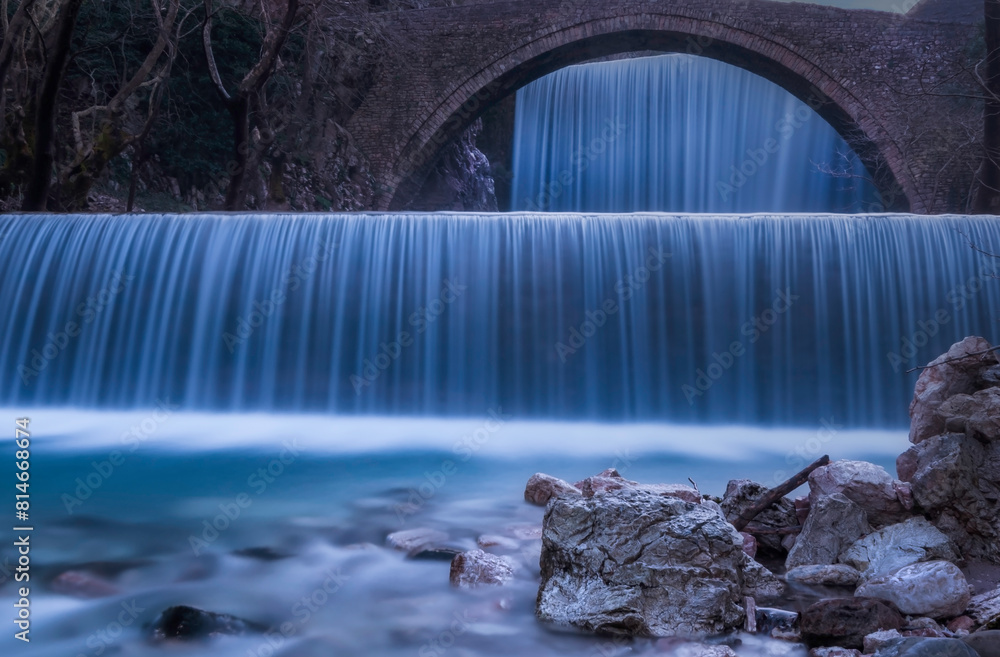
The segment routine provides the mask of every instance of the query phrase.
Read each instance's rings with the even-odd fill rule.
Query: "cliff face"
[[[419,196],[409,209],[425,211],[473,211],[496,212],[498,207],[494,180],[492,176],[490,162],[487,157],[477,146],[476,141],[483,129],[483,120],[477,120],[459,139],[444,147],[425,183]]]

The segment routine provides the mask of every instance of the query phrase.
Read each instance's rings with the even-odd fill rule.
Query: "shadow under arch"
[[[871,174],[881,197],[880,206],[869,211],[921,211],[918,196],[902,156],[875,118],[853,94],[826,72],[791,49],[776,42],[745,31],[713,23],[713,27],[680,31],[653,29],[619,29],[612,25],[605,32],[579,38],[567,37],[567,42],[551,48],[545,46],[562,33],[602,32],[602,21],[569,27],[517,49],[460,84],[413,130],[392,170],[394,183],[378,202],[379,210],[405,210],[416,200],[441,149],[462,134],[484,111],[536,79],[562,68],[613,55],[631,52],[681,53],[707,57],[748,70],[780,86],[813,109],[845,139]]]

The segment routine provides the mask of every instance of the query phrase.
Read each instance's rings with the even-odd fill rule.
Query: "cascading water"
[[[868,173],[846,142],[813,110],[826,100],[814,95],[807,105],[773,83],[740,68],[705,58],[686,55],[667,55],[567,67],[532,83],[517,92],[511,208],[515,210],[574,212],[615,212],[650,211],[732,213],[763,212],[869,212],[882,210],[876,189],[867,181]]]
[[[967,334],[987,334],[1000,318],[1000,261],[971,250],[969,243],[1000,252],[1000,223],[987,218],[887,216],[856,218],[840,216],[498,215],[102,216],[11,216],[0,219],[0,255],[9,268],[0,282],[0,370],[0,404],[140,408],[166,400],[190,409],[320,411],[381,414],[481,415],[495,405],[521,417],[799,425],[814,426],[824,417],[853,426],[903,426],[915,376],[904,371],[929,360]]]

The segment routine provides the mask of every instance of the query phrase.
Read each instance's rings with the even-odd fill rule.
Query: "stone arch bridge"
[[[469,0],[457,6],[410,10],[386,15],[386,26],[396,46],[387,56],[382,72],[347,126],[369,161],[379,189],[374,209],[402,209],[418,193],[440,149],[460,135],[482,112],[534,79],[568,65],[620,53],[637,51],[682,52],[714,58],[749,70],[775,82],[811,106],[849,141],[875,176],[886,208],[924,213],[963,211],[978,164],[982,106],[971,70],[979,56],[981,28],[946,11],[943,16],[921,10],[924,5],[955,0],[928,0],[909,14],[829,8],[824,6],[756,0]]]

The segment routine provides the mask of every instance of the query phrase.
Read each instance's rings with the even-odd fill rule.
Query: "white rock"
[[[903,613],[909,615],[927,616],[933,618],[948,618],[960,615],[964,612],[970,601],[970,591],[965,576],[957,566],[945,560],[908,565],[891,574],[873,578],[857,589],[855,596],[876,598],[892,602]]]
[[[864,654],[871,654],[894,643],[903,637],[897,629],[880,631],[867,635],[864,639]]]
[[[906,518],[906,510],[899,498],[897,491],[898,482],[882,467],[862,461],[839,460],[817,469],[809,475],[810,503],[814,508],[818,498],[840,493],[864,509],[871,524],[877,527],[898,522]]]
[[[810,565],[796,567],[786,572],[785,577],[787,582],[811,585],[856,587],[860,581],[862,575],[852,566],[841,564],[834,565]]]
[[[864,579],[868,579],[893,572],[905,566],[915,563],[936,560],[954,561],[959,558],[952,541],[943,533],[922,517],[917,517],[898,524],[888,526],[855,542],[841,557],[841,561],[852,566],[861,572]]]

